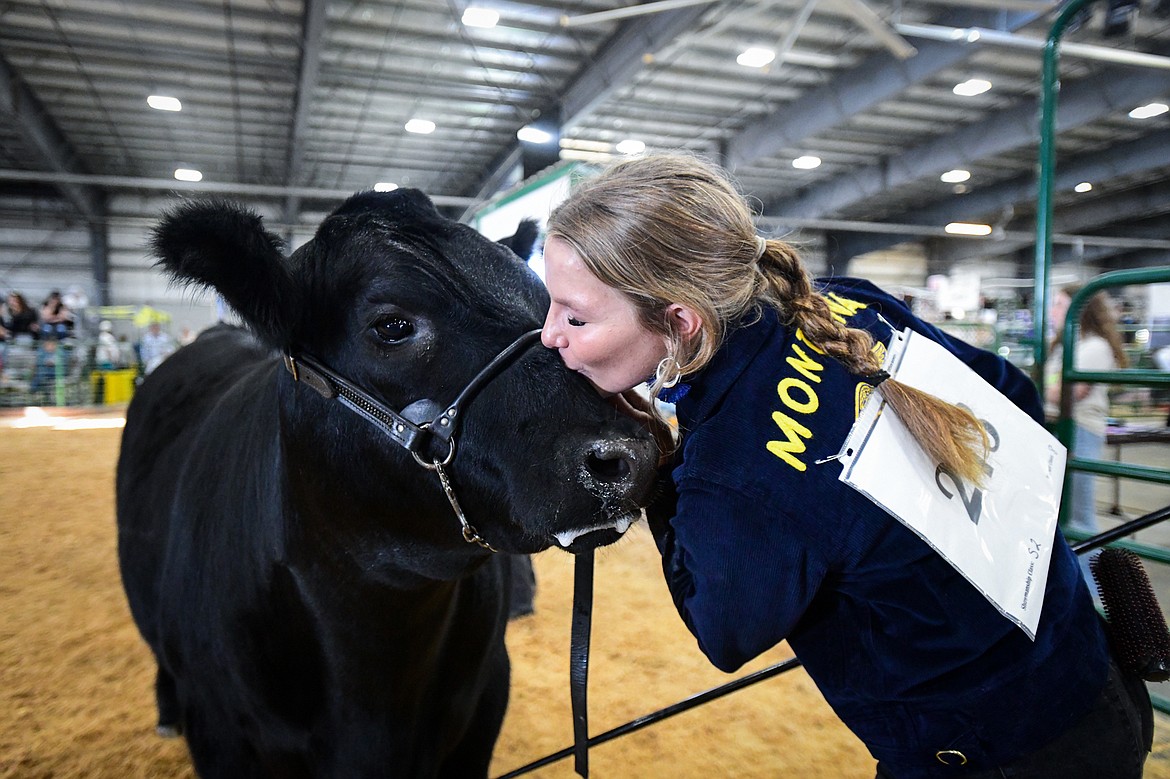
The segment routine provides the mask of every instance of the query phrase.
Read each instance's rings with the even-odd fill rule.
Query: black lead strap
[[[594,551],[590,550],[576,554],[574,573],[574,591],[571,630],[570,665],[570,691],[573,720],[575,772],[584,778],[588,778],[588,745],[587,685],[593,587]]]

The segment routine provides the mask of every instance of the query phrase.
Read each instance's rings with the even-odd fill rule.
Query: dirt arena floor
[[[161,740],[153,734],[152,659],[131,622],[120,585],[115,556],[113,477],[120,435],[118,428],[68,430],[0,427],[0,627],[0,777],[109,779],[193,777],[182,740]],[[589,753],[592,776],[606,778],[794,777],[799,779],[873,777],[874,761],[837,719],[800,668],[595,748]],[[671,606],[648,531],[638,525],[622,543],[598,552],[589,692],[590,732],[597,734],[735,678],[713,669],[702,657]],[[535,558],[539,586],[535,614],[512,622],[507,636],[513,664],[513,696],[491,770],[493,778],[572,744],[568,685],[568,652],[573,563],[566,553],[547,552]],[[1170,719],[1159,714],[1158,741],[1144,776],[1153,779],[1170,779]],[[546,778],[574,776],[571,757],[526,775]],[[784,645],[737,674],[767,667],[789,656]]]

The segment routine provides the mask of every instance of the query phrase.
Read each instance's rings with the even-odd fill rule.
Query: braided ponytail
[[[816,292],[794,248],[779,240],[768,240],[761,246],[748,204],[724,169],[686,154],[657,154],[618,162],[600,175],[577,184],[571,196],[551,213],[546,234],[566,241],[593,275],[631,301],[644,328],[665,338],[679,373],[684,377],[705,368],[721,345],[729,323],[741,320],[762,304],[774,307],[790,326],[800,327],[808,341],[859,376],[870,376],[881,369],[868,332],[845,326]],[[880,386],[881,395],[930,457],[960,478],[978,484],[983,479],[983,453],[989,444],[981,426],[969,412],[895,381],[886,379]],[[690,308],[704,324],[698,333],[684,344],[674,331],[664,311],[674,302]],[[658,376],[651,389],[653,396],[665,385],[664,376]]]
[[[787,317],[787,325],[799,328],[810,343],[838,361],[854,375],[869,376],[881,370],[881,363],[873,351],[874,341],[867,331],[848,327],[832,313],[826,300],[815,292],[809,277],[793,248],[784,242],[771,240],[759,260],[758,267],[763,287],[760,296]],[[989,444],[987,434],[973,413],[893,379],[884,379],[878,388],[884,400],[931,459],[958,477],[975,484],[982,483],[985,473],[983,464]]]

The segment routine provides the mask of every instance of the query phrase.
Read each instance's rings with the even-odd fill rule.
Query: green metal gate
[[[1070,21],[1093,0],[1073,0],[1064,9],[1052,26],[1045,44],[1041,101],[1033,321],[1036,325],[1035,356],[1035,378],[1042,397],[1044,393],[1044,366],[1047,357],[1045,340],[1053,240],[1053,190],[1056,164],[1055,143],[1055,119],[1059,86],[1058,69],[1060,40]],[[1060,413],[1056,428],[1057,437],[1071,452],[1075,427],[1071,415],[1073,384],[1079,381],[1170,388],[1170,373],[1154,370],[1123,370],[1103,372],[1076,371],[1073,366],[1080,310],[1093,294],[1107,288],[1170,282],[1169,266],[1107,273],[1090,280],[1073,298],[1066,316],[1062,338],[1065,345],[1062,355]],[[1067,467],[1065,495],[1069,495],[1068,480],[1071,472],[1080,471],[1170,485],[1170,470],[1111,461],[1070,458]],[[1129,549],[1146,560],[1170,566],[1170,549],[1119,539],[1108,544]],[[1136,530],[1170,518],[1169,506],[1126,524]],[[1152,693],[1155,708],[1170,714],[1170,698]],[[1073,541],[1084,541],[1087,535],[1066,529],[1065,534]],[[1067,499],[1061,510],[1062,525],[1069,508]],[[1169,595],[1160,593],[1163,600]]]

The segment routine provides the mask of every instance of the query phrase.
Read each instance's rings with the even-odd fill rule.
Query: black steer
[[[508,701],[509,665],[504,643],[509,554],[537,552],[557,543],[576,552],[618,539],[647,496],[657,456],[651,439],[537,342],[525,341],[454,417],[454,436],[433,435],[438,414],[509,344],[540,325],[548,303],[543,286],[511,252],[437,213],[424,194],[401,191],[356,194],[325,220],[313,240],[287,258],[255,215],[226,204],[188,203],[164,218],[154,237],[161,265],[177,280],[216,288],[251,328],[215,327],[167,360],[145,381],[129,406],[117,474],[118,553],[133,619],[156,656],[160,729],[184,732],[196,770],[205,777],[484,777]],[[352,388],[348,403],[330,397],[345,383]],[[398,433],[414,427],[409,450]],[[438,472],[450,481],[449,498]]]

